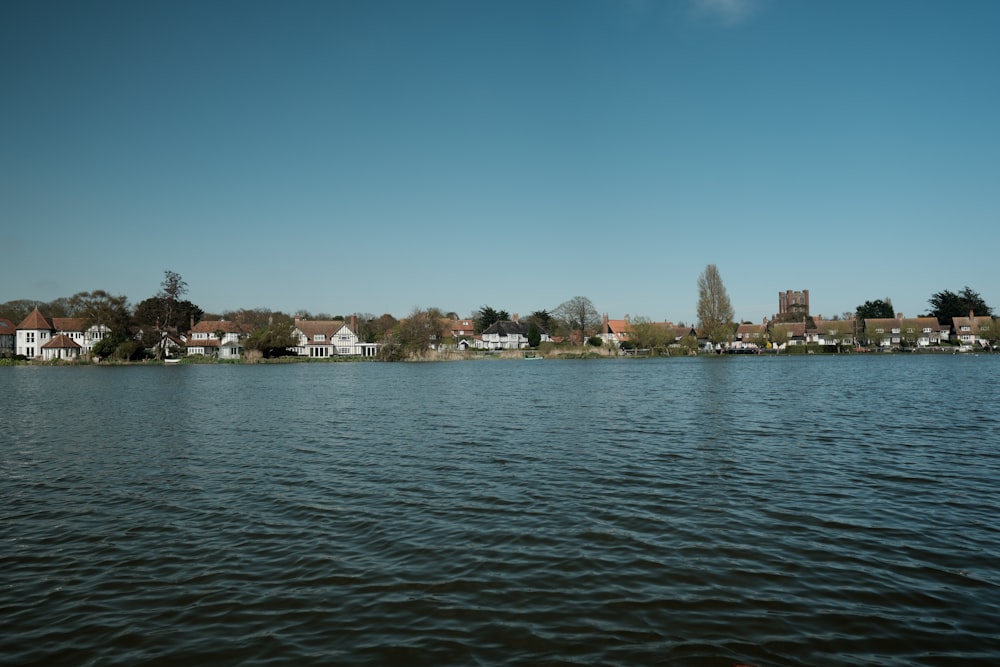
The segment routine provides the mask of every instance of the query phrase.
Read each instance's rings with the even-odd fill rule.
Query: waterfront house
[[[53,352],[43,353],[43,347],[57,336],[65,336],[77,344],[81,355],[89,353],[93,346],[111,332],[105,324],[86,326],[86,321],[82,318],[46,318],[37,307],[16,327],[15,353],[30,358],[51,358]],[[56,349],[65,350],[73,348],[50,348],[50,351]]]
[[[484,331],[480,340],[476,341],[478,347],[492,350],[511,349],[523,349],[529,347],[528,336],[530,325],[519,321],[518,315],[516,313],[513,320],[499,321],[493,323]],[[540,342],[553,342],[547,331],[539,328]]]
[[[37,307],[16,326],[16,354],[29,358],[42,357],[41,347],[52,339],[54,328],[51,322],[42,313]]]
[[[296,318],[294,322],[293,335],[299,339],[299,343],[294,349],[299,356],[307,356],[317,358],[326,358],[336,356],[359,356],[367,358],[375,357],[378,352],[379,344],[362,342],[358,333],[356,316],[351,316],[350,321],[336,320],[308,320]]]
[[[868,343],[883,348],[906,346],[911,348],[937,345],[948,339],[948,327],[941,325],[936,317],[905,318],[900,315],[894,318],[869,318],[864,321],[865,332],[864,336]]]
[[[952,323],[953,334],[955,339],[962,345],[979,345],[984,347],[988,346],[987,333],[992,326],[993,322],[993,318],[989,316],[975,316],[972,310],[967,317],[954,317]]]
[[[239,359],[243,353],[242,340],[250,333],[247,327],[235,322],[224,320],[203,320],[193,327],[186,338],[186,349],[188,355],[201,355],[215,357],[222,359]]]
[[[606,313],[602,317],[601,331],[598,335],[606,345],[611,345],[620,347],[622,343],[630,340],[632,333],[628,315],[623,319],[610,319]]]
[[[0,317],[0,357],[5,357],[14,356],[16,349],[16,326],[10,321]]]
[[[854,345],[856,341],[854,331],[856,324],[853,320],[824,320],[820,318],[814,318],[814,327],[806,330],[806,342],[821,345],[840,345],[845,346]]]
[[[767,337],[766,328],[766,324],[758,324],[740,323],[735,333],[734,338],[729,347],[735,350],[752,350],[766,347]]]
[[[449,329],[451,337],[459,339],[466,338],[472,338],[475,334],[475,321],[467,318],[462,320],[453,320],[449,326]]]
[[[58,334],[53,337],[41,347],[41,355],[43,360],[72,359],[80,358],[83,347],[72,338],[66,334]]]

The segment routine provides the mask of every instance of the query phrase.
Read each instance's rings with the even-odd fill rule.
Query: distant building
[[[779,307],[778,316],[790,314],[804,317],[808,317],[810,311],[809,304],[809,290],[797,291],[788,290],[784,292],[779,292]]]

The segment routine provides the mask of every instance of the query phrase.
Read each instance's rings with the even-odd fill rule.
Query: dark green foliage
[[[136,307],[134,317],[136,324],[145,329],[162,329],[178,331],[187,331],[196,323],[202,319],[204,313],[202,309],[189,301],[185,300],[170,304],[163,296],[153,296],[139,303]]]
[[[863,304],[858,306],[856,310],[856,317],[861,320],[867,319],[888,318],[896,317],[891,300],[887,298],[883,300],[881,299],[867,301]]]
[[[975,316],[992,316],[993,312],[978,293],[967,286],[957,294],[947,290],[935,294],[927,301],[933,308],[927,315],[937,317],[942,324],[951,324],[954,317],[967,317],[971,311]]]
[[[541,332],[539,327],[533,320],[529,325],[527,336],[528,344],[530,347],[535,348],[541,343]]]
[[[475,332],[480,334],[487,329],[493,324],[498,321],[505,321],[510,320],[510,316],[508,312],[504,310],[496,310],[489,306],[483,306],[475,315]]]
[[[289,355],[289,349],[299,344],[297,337],[293,335],[293,323],[286,321],[273,322],[263,327],[254,330],[243,342],[244,348],[248,350],[256,350],[261,352],[264,358],[274,358]]]

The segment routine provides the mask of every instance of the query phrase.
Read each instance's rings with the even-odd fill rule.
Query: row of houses
[[[865,319],[861,328],[854,320],[808,320],[786,323],[739,324],[731,340],[721,346],[732,351],[752,351],[769,346],[782,349],[788,346],[812,344],[821,345],[927,348],[949,342],[965,346],[989,346],[996,330],[993,318],[970,313],[968,317],[954,317],[952,325],[943,325],[934,317]],[[111,332],[105,325],[87,325],[82,318],[48,318],[37,308],[17,325],[0,318],[0,356],[21,355],[45,360],[77,358],[88,355],[96,344]],[[356,320],[353,316],[345,320],[317,320],[295,319],[293,332],[298,344],[291,349],[296,355],[314,358],[349,357],[373,358],[378,354],[379,344],[361,341]],[[244,356],[243,342],[251,332],[249,327],[228,320],[206,320],[195,324],[187,333],[163,338],[167,356],[201,355],[223,359],[238,359]],[[529,347],[529,326],[514,315],[512,320],[495,322],[481,334],[475,334],[475,323],[472,319],[456,320],[448,328],[459,349],[523,349]],[[625,347],[635,339],[629,319],[611,319],[604,315],[598,336],[609,346]],[[690,337],[698,341],[700,347],[711,350],[712,344],[694,327],[662,322],[653,324],[664,329],[668,341],[673,344]],[[545,329],[539,331],[541,342],[555,342]]]
[[[110,334],[110,329],[103,325],[88,325],[82,318],[48,318],[37,308],[16,326],[8,320],[0,319],[0,356],[21,355],[28,358],[46,360],[73,359],[88,355],[97,343]],[[299,343],[292,349],[298,355],[318,358],[340,356],[375,357],[379,344],[362,342],[357,332],[356,317],[347,321],[339,320],[319,321],[295,320],[293,332]],[[165,336],[163,340],[167,356],[174,356],[182,354],[208,356],[223,359],[238,359],[244,355],[243,341],[251,332],[249,327],[228,320],[203,320],[192,327],[190,331],[174,336]]]
[[[953,344],[989,347],[996,327],[991,316],[976,316],[971,311],[967,317],[954,317],[951,325],[943,324],[935,317],[905,318],[901,313],[894,318],[866,318],[861,327],[853,320],[825,320],[819,319],[785,323],[765,321],[761,324],[739,323],[731,340],[722,346],[733,351],[752,351],[770,345],[782,349],[789,345],[872,346],[882,348],[907,347],[914,348]],[[629,319],[613,320],[604,315],[600,337],[608,344],[621,346],[633,338]],[[654,323],[666,329],[668,339],[677,342],[688,336],[694,337],[701,347],[712,347],[705,337],[694,327],[676,326],[669,322]]]

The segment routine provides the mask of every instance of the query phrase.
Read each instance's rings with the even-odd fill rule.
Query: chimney
[[[350,317],[350,327],[352,331],[356,332],[357,330],[357,318],[356,314],[352,314]]]
[[[512,320],[514,323],[518,323],[519,321],[519,315],[518,313],[514,313],[512,316]]]

